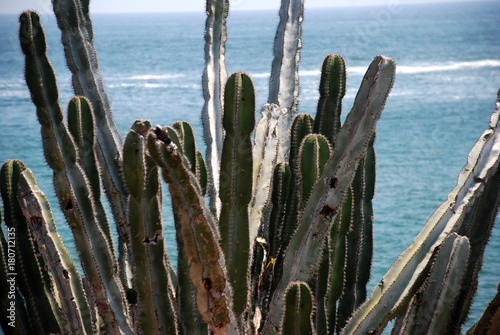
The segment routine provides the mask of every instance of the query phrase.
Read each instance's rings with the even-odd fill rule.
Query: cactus
[[[196,144],[192,126],[184,121],[153,128],[148,120],[135,120],[123,142],[113,120],[110,105],[99,70],[87,0],[53,1],[76,97],[70,100],[65,124],[54,72],[48,58],[43,28],[36,12],[21,13],[20,41],[26,62],[26,79],[40,124],[45,158],[52,169],[59,206],[72,232],[78,258],[75,264],[57,233],[48,201],[36,184],[35,176],[20,161],[10,160],[3,165],[0,177],[8,236],[0,229],[0,280],[7,283],[10,270],[10,236],[15,233],[18,282],[15,288],[0,286],[0,305],[5,309],[14,300],[14,333],[88,333],[249,334],[325,334],[380,333],[389,321],[395,319],[392,333],[458,333],[467,315],[474,292],[482,257],[500,201],[500,124],[500,91],[490,124],[468,156],[468,160],[447,200],[436,210],[412,244],[399,257],[366,300],[366,292],[373,252],[372,224],[375,181],[375,128],[394,81],[396,63],[391,59],[376,55],[364,76],[352,108],[342,125],[340,116],[345,87],[345,61],[340,55],[330,54],[323,60],[316,117],[298,112],[298,62],[300,57],[303,4],[302,0],[282,0],[267,102],[262,108],[262,118],[255,125],[255,94],[251,78],[241,71],[226,78],[225,55],[228,0],[208,0],[205,36],[204,105],[202,115],[207,152],[204,159]],[[176,272],[166,251],[161,211],[163,193],[160,174],[169,188],[178,252]],[[498,295],[469,333],[498,330]],[[101,199],[103,193],[109,198],[112,221]],[[13,331],[3,319],[1,325],[5,332]],[[111,232],[113,223],[117,230],[116,239]]]
[[[285,308],[283,311],[283,317],[282,324],[283,334],[314,334],[314,329],[312,325],[312,317],[314,302],[310,289],[306,283],[297,282],[290,284],[285,294]]]

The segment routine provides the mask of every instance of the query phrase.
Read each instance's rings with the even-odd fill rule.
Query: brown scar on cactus
[[[328,205],[325,205],[320,212],[320,214],[328,220],[331,220],[337,212],[337,208],[333,208]]]

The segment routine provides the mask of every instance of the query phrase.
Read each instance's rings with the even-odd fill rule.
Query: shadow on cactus
[[[365,73],[351,110],[341,126],[342,99],[345,93],[345,60],[338,54],[327,55],[322,64],[317,115],[297,114],[298,73],[303,7],[302,1],[282,0],[274,51],[268,102],[263,106],[260,120],[255,124],[255,98],[252,80],[243,71],[227,76],[224,63],[228,1],[208,0],[205,38],[204,107],[202,113],[207,154],[198,151],[192,126],[182,120],[170,126],[152,126],[149,121],[136,120],[123,141],[114,123],[107,95],[100,75],[87,1],[53,1],[75,94],[68,104],[66,122],[59,100],[54,70],[47,57],[44,32],[37,13],[27,11],[20,16],[20,42],[26,61],[26,79],[40,124],[45,157],[52,170],[59,206],[72,230],[82,275],[59,237],[48,201],[30,170],[17,160],[6,161],[1,169],[1,188],[8,235],[1,234],[0,281],[7,284],[12,271],[18,272],[16,287],[1,286],[2,307],[13,317],[0,321],[5,333],[218,334],[352,334],[379,333],[394,319],[393,334],[436,333],[459,333],[468,313],[484,251],[499,206],[500,97],[488,128],[480,137],[447,200],[433,214],[411,245],[403,252],[367,298],[366,286],[370,276],[373,248],[372,225],[375,178],[374,140],[377,123],[395,78],[395,61],[377,55]],[[167,186],[171,198],[178,250],[176,270],[170,262],[163,237],[161,210],[163,185]],[[498,295],[469,333],[494,334],[500,330]],[[11,233],[15,235],[15,270],[9,262]],[[107,198],[112,213],[106,213],[103,194]],[[111,229],[117,229],[115,241]]]

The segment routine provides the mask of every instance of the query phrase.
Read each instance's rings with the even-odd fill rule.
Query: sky
[[[139,1],[135,0],[91,0],[91,13],[98,13],[155,12],[170,12],[193,11],[204,12],[205,0],[143,0]],[[305,0],[305,8],[320,8],[344,6],[360,6],[375,5],[388,6],[400,4],[440,2],[450,2],[458,0],[350,0]],[[0,0],[0,14],[8,14],[6,13],[18,14],[25,10],[35,10],[41,13],[51,13],[51,0]],[[278,9],[280,0],[234,0],[230,1],[230,9],[232,10]]]

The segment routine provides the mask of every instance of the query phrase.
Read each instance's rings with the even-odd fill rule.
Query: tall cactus
[[[340,117],[345,87],[345,62],[340,55],[330,54],[323,60],[316,118],[302,112],[293,117],[298,108],[298,61],[300,57],[303,4],[302,0],[282,0],[267,102],[262,108],[262,118],[255,126],[255,95],[252,81],[244,72],[236,72],[226,81],[225,56],[227,0],[207,0],[203,120],[207,145],[206,162],[197,148],[192,126],[184,121],[153,128],[147,120],[135,120],[122,144],[98,68],[88,0],[53,1],[76,95],[68,105],[68,124],[64,123],[54,72],[47,56],[44,33],[38,15],[28,11],[21,15],[20,43],[26,60],[26,78],[40,123],[45,157],[53,172],[55,189],[61,210],[70,227],[85,278],[81,277],[56,231],[49,205],[30,171],[19,161],[6,161],[0,175],[8,233],[17,232],[16,263],[20,281],[14,291],[1,286],[0,293],[9,292],[8,299],[0,298],[3,308],[15,301],[15,333],[114,333],[233,334],[380,333],[390,320],[396,318],[393,333],[459,332],[470,305],[486,245],[500,201],[500,126],[500,92],[490,126],[478,141],[446,202],[436,210],[413,243],[403,252],[365,301],[373,250],[371,202],[375,186],[375,128],[396,75],[394,60],[377,55],[368,68],[350,112],[341,126]],[[162,194],[160,171],[170,193],[178,249],[177,272],[170,263],[165,244],[161,214]],[[470,333],[497,326],[495,319],[500,306],[497,296]],[[9,243],[0,232],[0,279],[7,283]],[[101,202],[102,186],[106,192],[118,233],[117,256],[105,206]],[[11,327],[2,320],[2,328],[9,333]]]
[[[230,76],[225,86],[224,115],[223,122],[225,133],[221,164],[221,180],[219,194],[222,206],[219,222],[219,226],[221,234],[221,246],[225,256],[229,280],[233,290],[233,309],[236,315],[240,315],[246,309],[248,285],[246,280],[247,276],[250,251],[248,205],[251,199],[251,191],[252,172],[250,168],[252,164],[252,156],[251,135],[255,121],[255,101],[253,84],[250,78],[244,73],[235,73]]]

